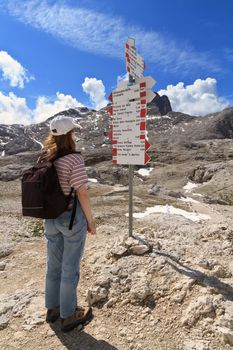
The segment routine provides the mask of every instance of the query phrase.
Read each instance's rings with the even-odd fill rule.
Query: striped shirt
[[[73,154],[69,154],[58,159],[54,162],[57,172],[60,184],[63,191],[65,195],[69,195],[71,187],[73,187],[75,191],[76,190],[82,185],[87,183],[88,181],[88,177],[87,175],[83,158],[80,154],[74,153]]]

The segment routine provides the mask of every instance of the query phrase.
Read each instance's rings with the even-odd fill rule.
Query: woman
[[[75,151],[75,129],[78,125],[74,123],[73,118],[61,115],[53,119],[50,124],[50,134],[44,142],[43,153],[41,157],[41,161],[52,160],[57,158],[54,162],[61,187],[65,195],[69,195],[72,186],[77,199],[77,207],[73,227],[69,231],[69,224],[72,210],[72,202],[69,206],[67,210],[55,219],[44,219],[45,236],[47,240],[47,268],[45,286],[45,305],[47,309],[46,322],[54,322],[61,316],[61,330],[68,331],[81,324],[87,323],[92,317],[92,311],[89,307],[88,311],[77,305],[77,286],[79,281],[80,271],[80,263],[84,248],[87,230],[91,234],[96,234],[96,230],[91,211],[90,203],[86,185],[88,180],[83,159],[81,155]]]

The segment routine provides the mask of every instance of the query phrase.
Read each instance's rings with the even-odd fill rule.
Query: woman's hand
[[[95,235],[96,234],[96,230],[95,223],[94,222],[88,223],[87,221],[87,230],[91,235]]]

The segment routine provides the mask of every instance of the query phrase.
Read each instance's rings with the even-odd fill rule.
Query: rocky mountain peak
[[[169,98],[165,95],[161,96],[156,92],[155,91],[156,96],[154,98],[148,105],[148,110],[149,114],[159,114],[162,116],[167,114],[172,111],[171,104]]]

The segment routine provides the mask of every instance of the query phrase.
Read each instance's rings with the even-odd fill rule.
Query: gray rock
[[[163,269],[166,264],[166,260],[165,258],[154,253],[153,253],[150,255],[154,258],[153,259],[149,265],[149,269],[148,267],[149,272],[157,272]]]
[[[109,308],[113,307],[116,303],[117,302],[117,298],[111,298],[105,303],[105,307]]]
[[[4,295],[2,295],[0,299],[1,300],[0,305],[0,315],[2,327],[5,327],[13,316],[21,316],[23,313],[24,308],[29,304],[33,296],[37,295],[37,291],[31,291],[19,290],[14,294],[8,295],[10,296]]]
[[[10,320],[10,315],[8,314],[0,314],[0,330],[1,330],[7,327]]]
[[[208,196],[204,196],[203,198],[203,202],[209,204],[217,204],[224,205],[228,205],[228,202],[222,199],[218,198],[213,198]]]
[[[231,272],[227,270],[224,266],[220,265],[216,265],[211,273],[214,276],[220,278],[228,278],[232,276]]]
[[[3,244],[5,245],[1,245],[0,248],[0,258],[3,258],[9,255],[13,252],[13,249],[14,245],[12,244]]]
[[[222,314],[217,322],[217,325],[220,327],[227,328],[228,330],[233,332],[233,306],[231,302],[227,301],[224,306],[225,307],[225,311],[223,315]]]
[[[141,244],[136,244],[138,245],[133,245],[131,248],[131,250],[132,254],[137,255],[142,255],[150,251],[152,249],[149,246]]]
[[[0,306],[0,315],[2,315],[7,313],[12,310],[15,304],[15,300],[10,296],[8,301],[7,297],[3,296],[1,299]]]
[[[102,289],[99,285],[88,290],[87,299],[88,305],[91,306],[99,302],[101,302],[106,301],[108,294],[108,293],[107,289],[103,288]]]
[[[152,292],[149,285],[148,279],[146,274],[142,272],[138,273],[136,273],[132,275],[132,279],[131,288],[129,294],[132,302],[135,303],[141,302],[145,300]]]
[[[22,314],[24,322],[23,325],[23,329],[28,330],[32,329],[38,325],[45,323],[46,314],[46,310],[44,306],[44,296],[40,294],[37,296],[33,297],[33,298],[30,303]]]
[[[177,198],[185,198],[185,197],[181,192],[171,191],[165,191],[165,193],[166,195],[171,197],[179,199]]]
[[[151,189],[148,190],[148,193],[152,195],[155,195],[159,193],[161,189],[161,186],[157,185],[153,185]]]
[[[125,248],[123,245],[114,245],[116,246],[112,248],[110,253],[111,253],[112,256],[116,258],[119,258],[128,254],[128,250],[126,246]]]
[[[0,271],[4,271],[6,266],[6,263],[4,262],[0,262]]]
[[[182,303],[187,293],[187,292],[182,290],[182,291],[177,293],[171,297],[171,300],[174,302],[179,304]]]
[[[21,291],[17,292],[14,296],[15,304],[13,307],[13,315],[16,316],[21,316],[26,305],[28,305],[33,297],[37,295],[37,291],[35,290],[31,290],[33,291]]]
[[[118,258],[125,256],[134,255],[142,255],[146,253],[148,253],[152,251],[152,245],[151,245],[143,238],[138,238],[128,237],[124,239],[123,240],[116,243],[115,244],[110,253],[113,257]]]
[[[97,279],[95,283],[95,284],[100,286],[103,287],[108,288],[110,286],[111,276],[110,274],[106,273],[102,273]]]
[[[217,331],[221,336],[222,342],[225,344],[230,344],[228,345],[233,346],[233,331],[232,331],[228,328],[223,327],[219,327],[217,330]]]
[[[188,307],[184,312],[181,321],[182,326],[187,326],[191,327],[195,325],[200,319],[209,317],[211,318],[215,318],[215,306],[212,297],[208,296],[204,295],[206,296],[201,296],[191,302]]]

